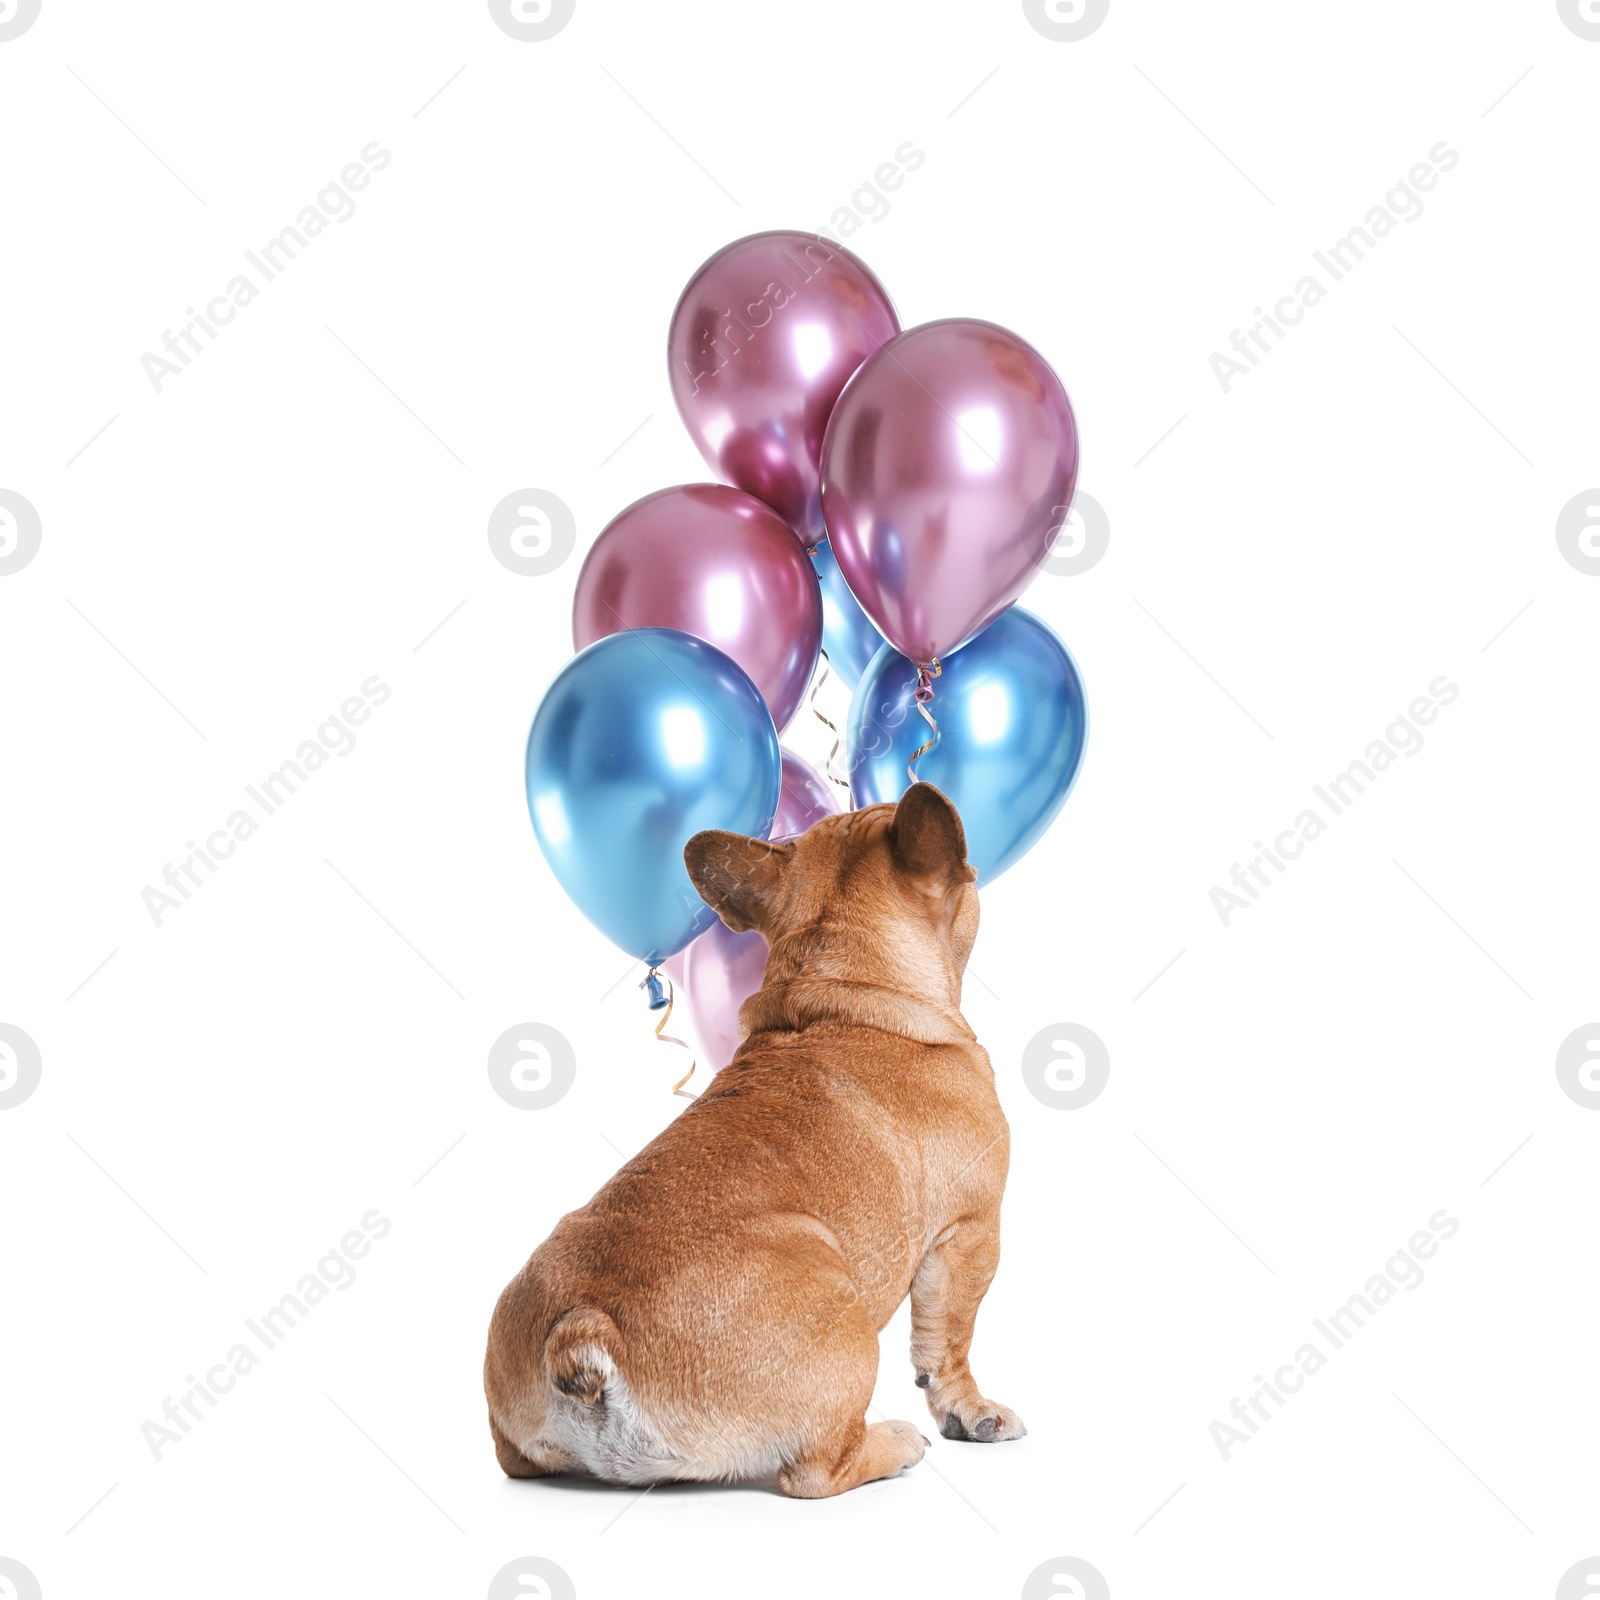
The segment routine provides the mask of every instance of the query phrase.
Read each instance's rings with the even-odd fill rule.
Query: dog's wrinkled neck
[[[837,979],[802,977],[768,982],[745,1002],[739,1014],[745,1042],[765,1033],[798,1033],[810,1026],[830,1024],[872,1028],[930,1045],[973,1043],[976,1037],[957,1008],[877,985]]]

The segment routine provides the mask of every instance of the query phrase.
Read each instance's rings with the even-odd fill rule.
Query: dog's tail
[[[555,1322],[544,1344],[544,1362],[552,1384],[562,1393],[591,1406],[602,1402],[607,1384],[618,1377],[618,1361],[622,1348],[621,1335],[609,1316],[594,1307],[580,1306],[568,1310]]]

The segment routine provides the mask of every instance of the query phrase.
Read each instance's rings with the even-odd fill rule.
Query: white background
[[[1557,512],[1598,481],[1594,189],[1600,49],[1564,25],[1555,4],[1113,4],[1103,27],[1077,44],[1047,40],[1014,4],[655,5],[587,0],[555,39],[517,43],[477,4],[45,4],[36,25],[0,48],[1,485],[30,499],[44,526],[37,559],[0,583],[0,1016],[39,1044],[41,1087],[0,1119],[0,1553],[28,1566],[46,1595],[477,1595],[517,1556],[557,1561],[581,1595],[1014,1593],[1050,1557],[1092,1561],[1117,1596],[1547,1595],[1597,1547],[1594,1234],[1599,1117],[1557,1086],[1557,1045],[1598,1015],[1595,705],[1600,584],[1557,551]],[[1081,578],[1041,576],[1024,602],[1061,630],[1084,672],[1094,726],[1069,808],[1023,864],[989,890],[965,1010],[992,1055],[1014,1139],[1001,1271],[977,1326],[975,1372],[1031,1429],[994,1449],[939,1441],[912,1473],[815,1505],[754,1488],[624,1491],[503,1479],[488,1440],[478,1369],[494,1296],[549,1228],[682,1106],[625,961],[563,898],[535,849],[519,781],[527,719],[569,649],[568,609],[580,556],[611,514],[649,489],[706,475],[671,407],[663,351],[670,308],[701,259],[744,232],[823,226],[907,139],[927,161],[849,241],[889,286],[904,324],[970,313],[1016,328],[1061,371],[1083,427],[1083,487],[1109,513],[1110,553]],[[373,1207],[393,1221],[349,1289],[327,1299],[159,1464],[139,1430]],[[1442,673],[1460,699],[1259,901],[1224,929],[1207,896]],[[394,690],[358,736],[158,929],[139,896],[373,673]],[[1442,1207],[1461,1231],[1258,1436],[1224,1463],[1207,1430]],[[394,159],[330,228],[158,396],[139,361],[375,139]],[[1228,395],[1207,361],[1444,139],[1460,165]],[[521,486],[558,494],[577,516],[580,552],[550,577],[514,576],[488,549],[488,511]],[[578,1054],[576,1086],[548,1111],[512,1109],[488,1085],[489,1043],[524,1020],[559,1028]],[[1018,1071],[1024,1043],[1062,1020],[1093,1028],[1111,1051],[1110,1087],[1079,1112],[1040,1105]],[[901,1316],[885,1333],[879,1412],[923,1421]]]

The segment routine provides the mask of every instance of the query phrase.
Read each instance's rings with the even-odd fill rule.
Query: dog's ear
[[[773,892],[792,851],[792,845],[777,845],[724,830],[707,830],[693,836],[684,849],[685,866],[696,889],[731,931],[742,932],[761,926],[761,907]]]
[[[967,864],[964,829],[955,806],[937,787],[925,782],[915,782],[900,799],[889,829],[889,842],[903,870],[925,890],[939,894],[960,883],[971,883],[977,876],[976,870]]]

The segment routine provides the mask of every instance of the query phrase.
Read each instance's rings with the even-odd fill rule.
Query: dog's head
[[[793,840],[771,843],[720,830],[696,834],[685,848],[686,869],[700,894],[732,931],[759,930],[770,947],[766,981],[807,979],[865,982],[953,1004],[978,928],[977,871],[967,863],[964,830],[955,806],[933,785],[918,782],[895,804],[883,804],[823,819]]]

